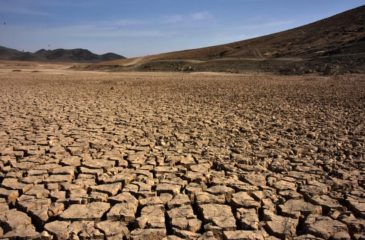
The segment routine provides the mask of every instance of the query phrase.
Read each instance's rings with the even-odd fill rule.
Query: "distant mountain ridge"
[[[115,60],[122,59],[126,57],[113,53],[108,53],[100,55],[93,53],[86,49],[77,48],[77,49],[61,49],[48,50],[42,49],[37,51],[33,53],[29,52],[24,52],[14,49],[4,47],[0,45],[0,59],[3,60],[31,61],[43,61],[66,62],[91,62],[89,63],[96,62]]]

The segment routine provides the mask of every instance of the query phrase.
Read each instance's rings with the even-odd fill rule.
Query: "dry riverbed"
[[[4,69],[0,74],[0,238],[89,239],[290,239],[365,239],[365,76],[359,75],[324,77],[307,76],[299,77],[284,77],[265,75],[255,75],[156,73],[107,73],[75,72],[62,69],[48,71],[41,69],[36,71]]]

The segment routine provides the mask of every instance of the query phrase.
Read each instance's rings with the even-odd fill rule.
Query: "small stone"
[[[235,230],[236,228],[236,222],[235,218],[234,218],[230,207],[226,205],[216,204],[206,204],[202,205],[199,205],[199,208],[203,217],[205,222],[208,223],[212,223],[213,225],[218,227],[224,230]]]
[[[49,233],[47,231],[43,231],[40,235],[40,239],[45,240],[52,240],[53,238],[53,236]]]
[[[224,204],[226,199],[225,196],[226,195],[215,195],[205,192],[199,192],[195,193],[196,202],[201,205],[202,204],[207,204],[211,203],[220,204]]]
[[[196,218],[191,218],[193,219],[188,219],[188,227],[187,229],[192,232],[197,232],[201,230],[202,222],[201,220],[200,222],[200,220]]]
[[[72,222],[70,227],[72,230],[72,235],[77,235],[82,239],[104,239],[105,236],[104,235],[99,229],[95,228],[95,222],[93,221],[75,221],[77,222]]]
[[[310,234],[304,234],[306,235],[302,235],[294,237],[293,240],[320,240],[323,238],[318,238]]]
[[[207,230],[209,231],[206,231],[201,235],[202,236],[197,239],[201,240],[213,240],[222,239],[221,235],[219,232],[217,236],[213,231]]]
[[[42,181],[45,183],[60,183],[71,182],[73,178],[73,176],[71,175],[51,175],[47,177]]]
[[[75,174],[75,167],[71,166],[63,166],[65,167],[61,167],[55,168],[51,170],[51,174],[56,175],[67,175],[74,176]]]
[[[104,173],[102,174],[97,176],[98,181],[102,184],[110,184],[119,182],[123,183],[123,182],[127,184],[125,180],[127,178],[125,178],[126,176],[122,173],[118,173],[111,175],[109,174],[111,173]],[[129,180],[128,184],[130,182]]]
[[[25,192],[29,190],[32,186],[32,184],[25,184],[18,181],[18,179],[14,178],[6,178],[2,180],[1,186],[10,190],[18,190],[24,193]]]
[[[305,215],[310,214],[320,214],[322,213],[322,209],[320,206],[314,205],[303,200],[297,199],[292,199],[287,201],[284,205],[280,205],[279,207],[283,215],[295,218],[299,218],[303,213]]]
[[[160,228],[162,229],[136,229],[131,232],[130,237],[131,240],[161,240],[166,237],[167,233],[165,228]]]
[[[72,203],[80,203],[87,199],[89,195],[88,194],[86,190],[84,189],[74,189],[70,191],[69,201]]]
[[[333,239],[344,240],[351,239],[350,235],[348,234],[348,230],[347,226],[343,223],[339,221],[331,219],[331,218],[324,216],[309,215],[306,220],[305,223],[306,232],[315,236],[322,238],[329,239]]]
[[[98,202],[94,202],[89,204],[84,205],[80,204],[75,204],[71,205],[62,213],[60,217],[63,219],[68,220],[98,220],[102,217],[105,212],[109,210],[110,206],[110,204],[108,203]]]
[[[193,182],[189,183],[185,188],[185,192],[190,195],[193,194],[198,193],[196,192],[201,192],[206,188],[204,184],[202,183],[200,184]]]
[[[46,185],[48,190],[52,191],[56,191],[60,189],[60,184],[56,183],[49,183]]]
[[[28,195],[32,195],[36,197],[37,198],[47,198],[49,195],[49,190],[48,190],[43,186],[45,185],[35,185],[31,187],[26,193]]]
[[[9,209],[9,205],[6,203],[1,202],[0,205],[0,215],[8,211]]]
[[[50,193],[50,197],[52,200],[53,201],[62,201],[66,200],[66,192],[64,191],[54,190],[56,191],[51,191]]]
[[[45,224],[44,229],[46,230],[53,235],[58,239],[69,239],[70,235],[70,231],[69,226],[70,226],[70,222],[66,221],[55,221]]]
[[[180,185],[175,184],[171,184],[161,183],[163,184],[158,184],[156,188],[156,192],[159,194],[164,193],[172,193],[170,194],[176,195],[180,193],[181,187]]]
[[[82,162],[82,166],[83,166],[87,168],[94,169],[107,169],[115,166],[115,162],[113,161],[106,160],[100,159],[92,159],[94,160],[89,160]]]
[[[278,192],[278,194],[286,199],[301,199],[303,196],[299,193],[297,191],[291,190],[282,190]]]
[[[120,189],[121,189],[122,185],[121,183],[115,183],[111,184],[104,184],[90,187],[94,191],[98,191],[103,193],[107,193],[109,196],[113,196],[117,194]]]
[[[96,168],[98,169],[84,167],[80,167],[80,172],[85,174],[96,175],[100,175],[104,173],[104,171],[105,170],[101,169]]]
[[[59,203],[55,202],[57,203],[51,203],[53,204],[49,207],[48,212],[48,216],[50,217],[54,217],[59,215],[63,212],[65,207],[63,203]]]
[[[43,182],[43,180],[49,175],[45,175],[43,176],[28,176],[21,179],[21,182],[25,184],[39,184]]]
[[[197,182],[206,183],[208,178],[206,175],[207,173],[208,172],[204,173],[196,172],[192,171],[188,171],[181,177],[184,179],[189,181],[187,182]]]
[[[153,196],[155,197],[150,197],[144,198],[139,200],[139,202],[141,206],[156,205],[160,205],[164,204],[164,203],[159,196]]]
[[[138,201],[133,195],[128,192],[124,192],[122,193],[117,195],[113,197],[110,197],[109,199],[111,203],[130,203],[134,205],[138,205]]]
[[[157,166],[154,168],[154,172],[159,176],[162,174],[168,173],[172,173],[177,171],[177,168],[170,166]]]
[[[180,194],[176,195],[173,199],[169,201],[167,205],[168,205],[169,210],[170,209],[181,206],[185,205],[190,204],[190,200],[188,196],[184,194]]]
[[[248,174],[246,175],[247,174],[243,175],[244,180],[252,185],[257,186],[265,186],[266,184],[266,179],[264,175],[256,174]]]
[[[213,232],[212,233],[214,237],[214,239],[222,239],[222,237],[224,229],[220,228],[222,227],[217,226],[213,223],[209,223],[204,225],[204,231],[205,233],[209,232]],[[232,230],[227,230],[230,231]],[[205,235],[204,233],[203,236]]]
[[[32,224],[31,219],[28,215],[15,209],[10,209],[12,210],[9,210],[4,213],[0,214],[0,220],[1,226],[6,226],[7,229],[13,230],[23,225],[30,225]]]
[[[3,238],[6,239],[39,239],[40,235],[40,233],[36,232],[34,226],[32,225],[20,225],[20,226],[10,231],[3,235]]]
[[[359,216],[362,218],[365,218],[365,202],[364,198],[360,198],[352,196],[348,196],[346,200],[346,201],[351,209]]]
[[[263,235],[264,234],[260,232],[240,230],[235,230],[237,231],[224,231],[223,234],[223,238],[226,240],[263,240],[265,239]]]
[[[197,232],[201,229],[201,225],[202,225],[201,221],[195,218],[187,219],[189,218],[182,217],[178,217],[180,218],[176,218],[170,219],[170,223],[173,228],[190,231],[193,232]]]
[[[174,234],[184,239],[198,239],[201,235],[199,233],[193,232],[187,230],[183,230],[174,228],[173,231]]]
[[[292,182],[281,180],[276,182],[275,181],[274,187],[278,190],[296,190],[296,184]]]
[[[341,217],[341,222],[345,223],[348,227],[350,232],[354,233],[358,233],[359,234],[364,233],[365,235],[365,221],[364,219],[360,219],[356,218],[353,214],[349,214],[351,215],[345,217]]]
[[[249,209],[241,208],[237,210],[237,217],[240,225],[242,229],[247,230],[258,230],[259,226],[259,219],[257,213],[257,212],[255,209],[251,208]]]
[[[344,210],[344,207],[336,200],[326,195],[318,195],[309,199],[313,204],[320,205],[328,212],[335,209],[340,211]]]
[[[231,202],[234,207],[239,208],[256,208],[256,209],[260,207],[260,203],[256,201],[246,192],[239,192],[232,195],[232,197]]]
[[[107,219],[110,220],[122,220],[122,221],[127,223],[131,222],[135,220],[135,216],[137,209],[138,204],[137,206],[135,203],[131,202],[123,202],[114,205],[107,214]]]
[[[18,200],[18,205],[28,213],[29,213],[35,217],[38,221],[43,223],[47,222],[49,217],[48,214],[48,210],[51,204],[51,199],[47,198],[48,199],[36,199],[32,196],[22,195]]]
[[[266,196],[265,197],[265,192],[261,191],[255,191],[251,192],[252,199],[253,198],[257,201],[262,201]]]
[[[130,193],[135,195],[138,194],[139,188],[139,186],[135,184],[131,184],[133,183],[127,185],[123,188],[123,192],[130,192]]]
[[[271,220],[266,222],[265,228],[267,232],[276,237],[284,239],[285,238],[290,238],[296,235],[296,229],[298,222],[299,221],[288,217],[284,217],[275,215],[271,215]]]
[[[300,192],[307,196],[321,195],[325,195],[328,194],[329,190],[330,189],[328,185],[322,184],[324,183],[314,182],[312,180],[312,182],[314,185],[307,184],[309,185],[304,185],[300,186]]]
[[[62,160],[61,163],[68,166],[72,166],[77,167],[81,165],[81,158],[77,156],[72,156],[68,157]]]
[[[89,194],[89,198],[90,202],[107,202],[108,200],[108,196],[109,198],[108,194],[100,192],[92,192]]]
[[[184,238],[179,237],[176,235],[169,235],[164,238],[161,240],[183,240]]]
[[[208,171],[211,167],[211,165],[207,163],[202,164],[192,165],[189,167],[191,171],[201,173],[207,173]]]
[[[141,213],[141,218],[140,216],[137,220],[138,222],[138,226],[143,229],[144,228],[165,228],[165,216],[164,209],[163,205],[149,205],[151,206],[146,206],[142,208]]]
[[[184,156],[179,159],[178,164],[185,165],[183,166],[188,166],[196,164],[194,159],[192,155],[188,154],[189,155]]]
[[[233,193],[234,193],[234,189],[231,188],[223,185],[217,185],[212,187],[211,187],[206,190],[206,192],[210,193],[214,195],[225,195],[228,200]]]
[[[71,238],[76,237],[74,236],[80,235],[80,233],[84,232],[85,235],[85,230],[90,233],[94,230],[94,225],[95,225],[94,221],[72,221],[70,226],[69,228],[71,232]]]
[[[129,232],[129,231],[126,225],[119,221],[111,221],[107,220],[109,221],[104,221],[96,223],[96,227],[102,231],[105,235],[107,237],[117,236],[121,238],[128,236]]]
[[[168,193],[161,193],[159,196],[159,197],[161,200],[163,204],[165,204],[171,201],[172,200],[174,196],[172,194]]]
[[[33,169],[28,171],[28,176],[38,176],[47,175],[48,173],[48,171],[44,169],[45,170],[35,170]]]
[[[192,207],[189,205],[185,205],[175,208],[172,209],[168,211],[168,215],[170,219],[179,218],[195,218],[195,216]]]
[[[0,188],[0,197],[6,198],[8,203],[15,204],[16,201],[19,196],[19,191],[17,190],[9,190],[4,188]]]

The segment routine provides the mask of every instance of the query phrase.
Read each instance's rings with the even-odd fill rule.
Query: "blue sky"
[[[27,51],[35,51],[42,48],[50,49],[59,48],[87,48],[96,53],[115,52],[130,57],[184,49],[201,47],[241,40],[288,29],[318,20],[344,11],[365,4],[365,0],[57,0],[0,0],[0,45]]]

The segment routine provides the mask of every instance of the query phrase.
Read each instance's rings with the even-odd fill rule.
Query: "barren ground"
[[[364,159],[365,131],[365,77],[361,75],[326,77],[282,77],[266,75],[253,75],[158,73],[98,73],[66,71],[63,66],[50,70],[41,67],[36,71],[24,68],[17,71],[2,66],[0,76],[0,238],[36,238],[41,235],[46,239],[160,239],[168,235],[170,239],[365,239],[365,163]]]

